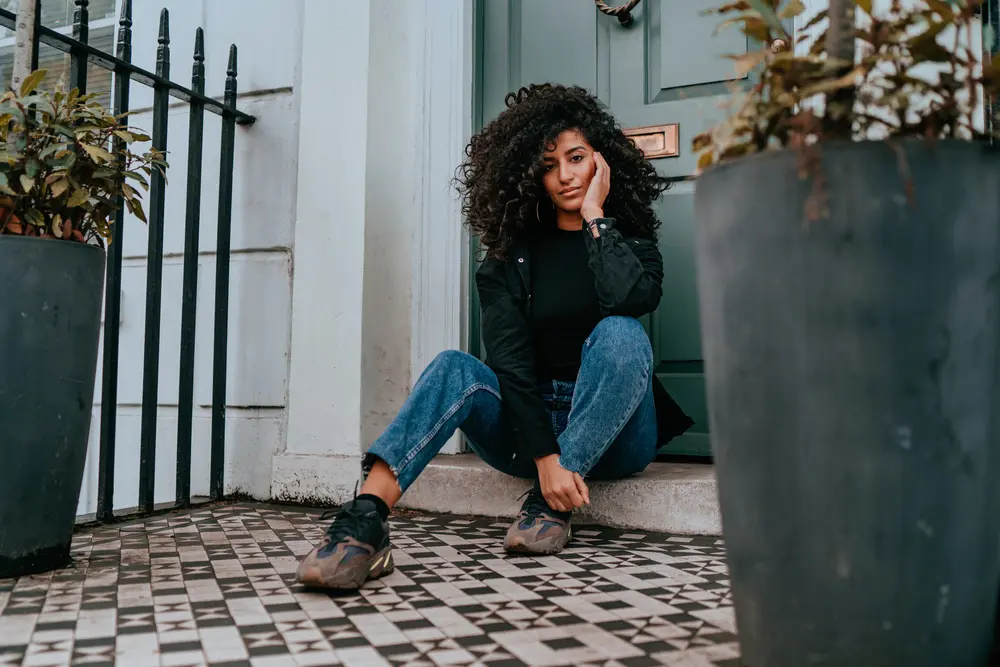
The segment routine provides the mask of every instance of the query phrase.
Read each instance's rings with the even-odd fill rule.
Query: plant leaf
[[[127,178],[131,178],[141,184],[144,188],[148,190],[149,184],[146,178],[137,172],[133,171],[128,171],[124,174]]]
[[[145,223],[148,223],[145,213],[139,200],[126,199],[126,203],[128,210],[140,220]]]
[[[778,17],[783,20],[791,19],[803,13],[807,9],[801,0],[791,0],[778,12]]]
[[[766,0],[746,0],[752,7],[771,28],[781,35],[789,37],[786,30],[774,10]]]
[[[65,193],[70,184],[68,179],[64,176],[51,183],[50,192],[53,197],[59,197]]]
[[[114,161],[114,156],[102,147],[86,144],[85,143],[80,145],[86,153],[94,160],[100,162]]]
[[[27,193],[34,187],[35,183],[34,179],[31,178],[25,174],[21,174],[19,178],[20,183],[22,187],[24,193]]]
[[[45,160],[67,147],[68,145],[56,142],[51,143],[38,153],[38,160]]]
[[[87,190],[83,188],[78,188],[72,193],[66,203],[66,207],[73,208],[80,207],[89,200],[89,194]]]
[[[34,179],[39,175],[43,168],[43,166],[37,158],[31,156],[25,164],[25,172],[30,178]]]
[[[49,158],[45,160],[46,164],[54,168],[65,169],[71,169],[76,162],[77,158],[77,153],[72,151],[66,151],[54,157]]]
[[[44,69],[40,69],[34,71],[25,78],[22,83],[19,95],[24,97],[33,92],[44,79],[48,71]]]
[[[58,124],[52,124],[52,130],[57,133],[64,136],[69,139],[75,140],[76,136],[73,130],[68,127],[64,125]]]
[[[767,58],[769,54],[768,50],[761,49],[747,52],[734,57],[736,74],[740,78],[744,77]]]
[[[25,214],[25,217],[27,221],[36,226],[44,226],[45,222],[44,217],[41,212],[34,208],[30,208]]]

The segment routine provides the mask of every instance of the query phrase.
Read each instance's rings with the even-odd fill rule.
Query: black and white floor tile
[[[292,582],[297,560],[325,530],[318,511],[241,502],[159,517],[142,522],[105,527],[76,535],[73,566],[55,573],[0,582],[0,666],[120,665],[128,667],[210,665],[273,667],[301,665],[377,667],[512,666],[737,667],[739,659],[722,544],[717,538],[694,538],[585,527],[579,528],[569,549],[557,556],[533,559],[506,557],[500,546],[508,524],[487,519],[405,514],[392,519],[396,572],[355,594],[331,596],[306,591]]]

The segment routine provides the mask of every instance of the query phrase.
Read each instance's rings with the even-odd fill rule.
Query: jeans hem
[[[414,480],[410,479],[406,480],[406,469],[405,464],[399,464],[395,457],[391,456],[391,452],[379,447],[374,446],[364,456],[362,462],[362,468],[365,480],[377,461],[381,461],[387,465],[394,476],[401,492],[405,492]]]
[[[377,462],[381,461],[387,465],[394,476],[398,479],[399,474],[397,468],[380,455],[371,451],[364,453],[362,460],[362,473],[365,480]]]
[[[365,473],[369,472],[375,461],[375,457],[385,462],[393,473],[402,492],[406,491],[419,475],[420,471],[411,476],[406,473],[410,465],[439,433],[447,421],[453,417],[463,406],[466,401],[477,391],[484,390],[500,398],[499,394],[489,385],[478,382],[469,386],[463,393],[440,418],[423,438],[401,458],[397,456],[392,456],[394,447],[382,445],[381,438],[375,443],[363,459],[363,469]]]

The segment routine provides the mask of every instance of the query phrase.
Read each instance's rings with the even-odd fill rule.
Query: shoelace
[[[365,526],[371,521],[370,512],[354,503],[351,503],[338,510],[330,510],[321,515],[321,520],[334,519],[330,526],[326,529],[326,534],[330,539],[332,543],[336,543],[350,536],[356,537],[362,533]]]
[[[549,507],[542,494],[540,488],[533,486],[524,494],[518,499],[528,498],[522,507],[529,517],[537,517],[544,513],[549,514],[559,514]]]
[[[332,543],[336,543],[348,536],[356,536],[369,520],[369,513],[360,507],[353,501],[357,499],[358,489],[358,483],[356,483],[352,502],[345,505],[340,508],[327,510],[321,514],[320,521],[334,519],[326,531],[326,535],[330,537]]]

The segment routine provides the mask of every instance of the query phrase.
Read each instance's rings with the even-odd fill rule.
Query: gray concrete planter
[[[73,242],[0,235],[0,457],[0,578],[42,572],[67,564],[86,457],[92,410],[100,326],[105,254],[102,249]]]
[[[697,180],[698,274],[710,420],[722,518],[744,664],[751,667],[985,666],[993,632],[1000,562],[1000,394],[997,383],[1000,340],[1000,153],[970,142],[826,143],[820,152],[830,215],[810,223],[804,213],[813,178],[800,179],[794,152],[767,153],[711,169]]]

